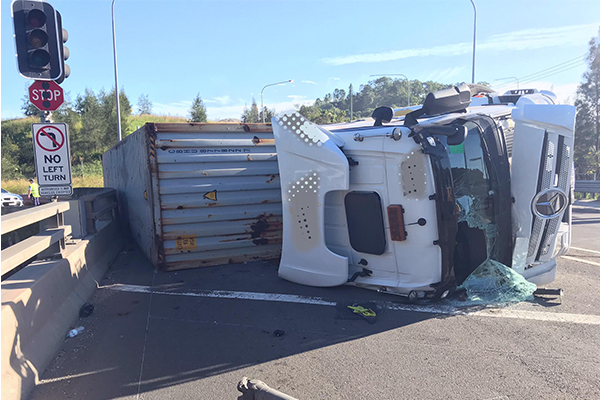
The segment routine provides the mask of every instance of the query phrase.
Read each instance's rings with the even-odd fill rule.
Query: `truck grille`
[[[569,189],[569,176],[570,166],[572,162],[572,151],[570,146],[564,143],[564,137],[560,135],[549,135],[546,131],[540,166],[540,173],[538,183],[538,193],[548,189],[558,188],[568,195]],[[550,219],[541,218],[534,214],[533,219],[533,226],[529,246],[527,260],[527,264],[531,267],[534,262],[540,260],[540,257],[547,256],[555,241],[560,225],[562,214]]]

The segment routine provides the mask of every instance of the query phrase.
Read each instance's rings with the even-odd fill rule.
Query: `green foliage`
[[[348,116],[346,115],[346,111],[340,109],[336,107],[330,107],[326,109],[322,108],[315,104],[311,106],[301,106],[298,110],[299,113],[309,120],[317,124],[329,124],[334,123],[343,122],[348,120]]]
[[[191,122],[207,122],[207,117],[206,108],[199,94],[199,92],[193,101],[190,111]]]
[[[260,112],[255,99],[253,97],[251,108],[245,107],[241,116],[242,122],[247,123],[259,123],[263,122],[263,113],[265,123],[269,123],[275,114],[275,109],[269,109],[265,106]]]
[[[409,103],[409,93],[411,106],[422,104],[428,93],[450,87],[452,84],[443,84],[431,81],[423,82],[417,80],[407,81],[403,79],[393,79],[389,77],[381,77],[360,86],[357,92],[353,93],[353,119],[370,117],[375,108],[382,106],[389,106],[393,108],[406,107]],[[315,100],[314,104],[310,106],[298,106],[298,111],[308,119],[318,124],[335,123],[349,120],[350,114],[350,92],[343,89],[335,89],[332,93],[326,94],[324,98]]]
[[[148,115],[152,114],[152,109],[153,105],[149,98],[147,94],[141,94],[138,100],[138,114],[141,115]]]
[[[185,118],[181,117],[168,116],[150,115],[143,114],[145,115],[132,115],[128,120],[128,125],[127,130],[132,133],[147,123],[186,123],[189,121]]]
[[[22,102],[21,109],[26,117],[34,116],[38,116],[40,111],[29,101],[29,94],[25,94],[23,98],[22,97]]]
[[[34,117],[23,119],[2,121],[1,128],[1,154],[2,158],[1,167],[2,179],[13,179],[25,177],[32,177],[34,173],[32,137],[31,124],[40,121]]]
[[[67,100],[57,111],[51,113],[51,121],[56,122],[63,122],[68,124],[72,159],[72,164],[81,163],[95,165],[100,162],[101,156],[104,152],[118,141],[115,91],[106,92],[102,89],[98,94],[87,88],[84,93],[77,96],[74,104]],[[2,134],[2,179],[15,179],[32,177],[35,171],[32,141],[31,124],[40,121],[35,117],[3,121],[1,126]],[[124,137],[131,132],[129,121],[132,109],[129,101],[124,91],[120,91],[121,120]],[[24,107],[24,114],[29,115],[30,111]]]
[[[575,104],[577,108],[575,143],[575,151],[574,155],[576,171],[580,174],[587,174],[600,176],[600,36],[592,38],[589,44],[589,53],[587,57],[588,69],[583,76],[583,81],[577,91],[577,98]]]
[[[246,107],[245,107],[241,116],[241,118],[242,122],[247,123],[257,123],[261,121],[261,115],[259,111],[255,98],[252,99],[252,104],[250,108]]]

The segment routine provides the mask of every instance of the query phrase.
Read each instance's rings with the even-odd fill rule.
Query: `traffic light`
[[[61,59],[63,74],[55,81],[60,84],[70,75],[70,69],[69,65],[64,62],[69,58],[70,52],[67,46],[63,45],[68,41],[68,33],[62,26],[62,20],[60,12],[56,11],[58,23],[59,36],[59,40],[61,53]]]
[[[12,4],[12,10],[14,26],[14,34],[16,46],[18,70],[25,78],[40,80],[56,80],[65,75],[63,54],[62,29],[60,21],[60,14],[47,2],[36,0],[14,0]]]

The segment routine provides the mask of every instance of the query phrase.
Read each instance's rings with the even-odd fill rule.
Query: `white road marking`
[[[87,376],[98,374],[105,372],[115,370],[119,367],[111,367],[102,369],[99,370],[86,372],[77,374],[67,375],[55,378],[41,379],[37,385],[41,385],[61,381],[69,381],[69,380]]]
[[[154,285],[156,274],[156,270],[154,270],[151,286],[148,288],[150,292],[150,296],[148,308],[147,321],[144,336],[144,341],[140,369],[137,392],[136,399],[137,400],[140,398],[142,379],[146,352],[148,333],[151,315],[150,314],[152,303],[153,296],[154,292],[151,290]]]
[[[600,263],[583,259],[578,258],[570,256],[563,256],[565,255],[561,256],[561,257],[566,259],[575,261],[592,265],[600,267]]]
[[[574,247],[575,246],[570,246],[570,250],[571,249],[582,251],[598,254],[600,254],[600,251],[591,250],[582,248]]]
[[[592,315],[535,311],[518,310],[510,308],[494,308],[471,311],[448,305],[419,305],[403,304],[384,301],[385,302],[375,302],[383,308],[390,310],[462,316],[471,316],[533,320],[549,322],[572,323],[590,325],[600,325],[600,315]],[[209,298],[248,300],[293,303],[326,306],[337,306],[336,302],[317,297],[286,294],[230,291],[216,291],[178,292],[159,290],[152,290],[152,287],[135,285],[116,284],[102,287],[104,289],[119,291],[151,294],[156,295],[181,296]]]
[[[152,291],[150,287],[146,286],[119,284],[108,286],[104,286],[103,288],[120,291],[131,292],[166,295],[196,297],[215,298],[270,301],[319,305],[328,306],[335,306],[336,302],[326,301],[319,297],[314,297],[284,294],[250,292],[230,291],[209,291],[187,292]]]

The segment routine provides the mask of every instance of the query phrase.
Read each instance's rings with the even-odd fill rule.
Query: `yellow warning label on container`
[[[176,239],[176,249],[179,251],[194,250],[197,248],[196,241],[196,236],[194,235],[181,235],[183,236],[178,236]]]
[[[213,191],[205,193],[204,195],[204,199],[207,199],[215,201],[217,200],[217,190],[213,190]]]

